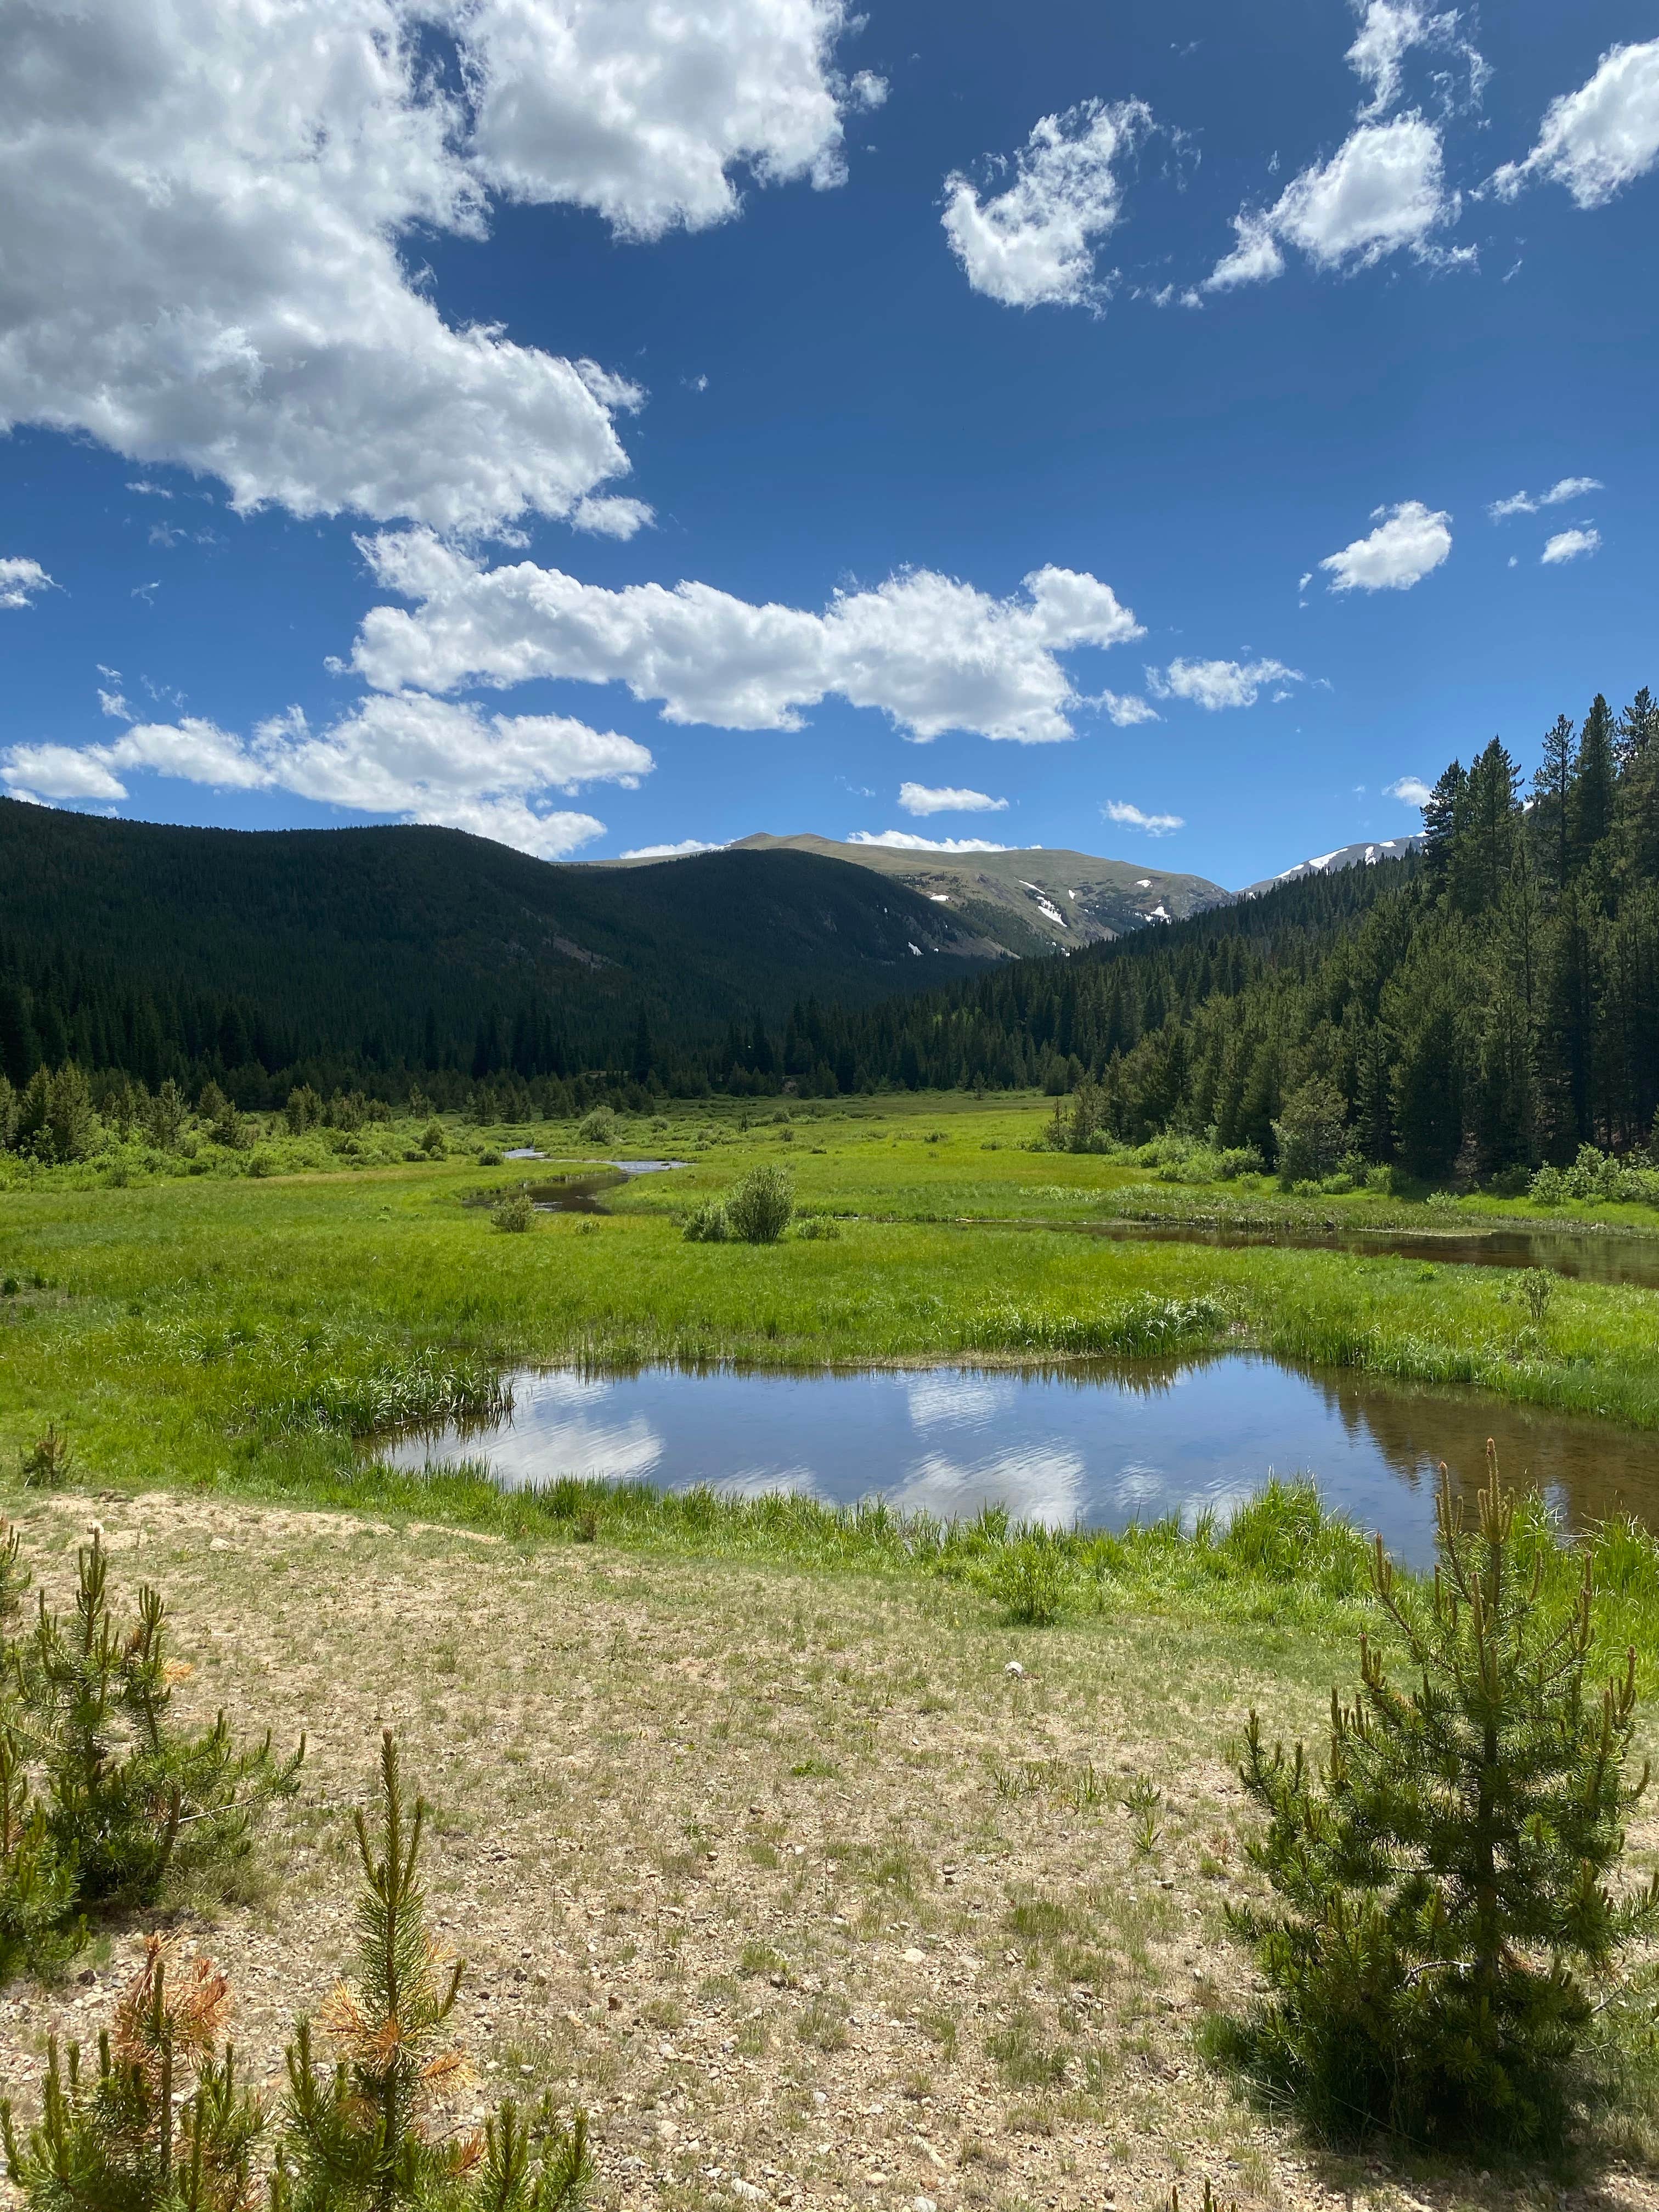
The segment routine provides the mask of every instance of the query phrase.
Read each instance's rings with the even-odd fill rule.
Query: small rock
[[[740,2177],[733,2176],[730,2185],[732,2194],[741,2202],[747,2203],[758,2203],[764,2201],[765,2192],[757,2185]]]
[[[1024,1678],[1026,1671],[1021,1662],[1016,1660],[1011,1660],[1006,1664],[1003,1671],[1006,1676],[1014,1678]]]
[[[81,1971],[76,1978],[78,1984],[84,1987],[96,1986],[97,1976],[94,1969],[88,1967]]]
[[[216,1535],[210,1540],[209,1547],[210,1551],[216,1553],[228,1553],[235,1551],[238,1547],[233,1543],[222,1536]]]
[[[936,2201],[923,2194],[918,2193],[913,2200],[913,2212],[939,2212]]]
[[[925,1963],[927,1955],[921,1948],[913,1946],[906,1948],[902,1955],[906,1964],[915,1965]]]

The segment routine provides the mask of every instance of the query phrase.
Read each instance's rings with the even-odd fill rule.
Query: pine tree
[[[1575,727],[1570,718],[1561,714],[1544,736],[1541,762],[1534,776],[1531,824],[1546,876],[1558,890],[1566,884],[1571,870],[1571,843],[1569,807],[1575,745]]]
[[[305,1751],[304,1739],[286,1763],[275,1759],[269,1734],[256,1747],[238,1748],[222,1711],[210,1728],[195,1735],[181,1734],[170,1719],[173,1685],[183,1671],[168,1658],[166,1606],[155,1590],[141,1589],[133,1628],[124,1633],[115,1620],[108,1594],[106,1558],[97,1537],[79,1553],[76,1609],[70,1622],[48,1612],[43,1594],[25,1668],[27,1727],[44,1759],[51,1838],[62,1860],[74,1866],[79,1901],[94,1905],[155,1901],[170,1869],[234,1863],[251,1850],[253,1822],[274,1798],[294,1794]]]
[[[1583,726],[1575,762],[1570,802],[1571,844],[1575,865],[1581,868],[1588,865],[1613,827],[1617,779],[1613,718],[1604,696],[1597,694]]]
[[[1431,887],[1438,893],[1446,888],[1458,806],[1468,777],[1460,762],[1455,760],[1443,771],[1422,809],[1426,870]]]
[[[185,1972],[174,1973],[172,1947],[154,1935],[148,1940],[144,1966],[118,2005],[112,2030],[100,2035],[96,2076],[82,2069],[79,2045],[71,2043],[65,2068],[55,2038],[51,2039],[42,2117],[26,2140],[18,2137],[9,2102],[0,2105],[0,2127],[9,2172],[31,2212],[252,2212],[256,2198],[252,2159],[266,2117],[258,2100],[238,2087],[232,2050],[216,2056],[216,2039],[229,2005],[228,1984],[207,1960],[198,1960]],[[191,2086],[180,2106],[176,2093],[185,2081]]]
[[[459,1960],[447,1963],[428,1930],[418,1864],[427,1810],[423,1799],[406,1808],[394,1737],[384,1735],[380,1769],[380,1836],[377,1851],[361,1809],[353,1817],[363,1881],[359,1900],[357,1974],[337,1986],[319,2014],[319,2025],[338,2054],[332,2075],[319,2071],[309,2022],[301,2021],[287,2056],[289,2085],[272,2212],[387,2212],[398,2206],[453,2207],[459,2212],[555,2212],[578,2201],[589,2176],[584,2117],[568,2131],[555,2127],[549,2106],[527,2135],[509,2104],[483,2133],[443,2138],[430,2125],[432,2106],[444,2091],[466,2079],[465,2060],[446,2033],[465,1967]],[[537,2172],[531,2172],[532,2138],[539,2152]]]
[[[1437,1508],[1437,1566],[1430,1597],[1400,1585],[1377,1539],[1373,1570],[1376,1595],[1402,1644],[1412,1686],[1395,1686],[1379,1650],[1362,1637],[1359,1690],[1351,1707],[1332,1692],[1329,1753],[1317,1768],[1301,1747],[1266,1752],[1258,1717],[1251,1714],[1241,1778],[1269,1820],[1250,1854],[1275,1893],[1272,1904],[1234,1913],[1273,1996],[1243,2037],[1246,2053],[1329,2132],[1351,2136],[1375,2124],[1438,2142],[1487,2136],[1516,2147],[1559,2140],[1570,2101],[1571,2063],[1592,2014],[1587,1984],[1659,1917],[1659,1882],[1618,1897],[1606,1885],[1625,1848],[1624,1819],[1647,1783],[1626,1775],[1636,1714],[1634,1660],[1596,1696],[1588,1680],[1592,1632],[1590,1559],[1566,1615],[1543,1601],[1547,1542],[1535,1530],[1529,1569],[1491,1444],[1476,1534],[1469,1532],[1443,1467]]]
[[[84,1933],[76,1909],[75,1869],[60,1854],[49,1831],[46,1809],[33,1796],[28,1769],[32,1741],[22,1692],[22,1656],[17,1635],[30,1577],[21,1559],[20,1533],[0,1519],[0,1985],[27,1968],[46,1972],[73,1954]]]

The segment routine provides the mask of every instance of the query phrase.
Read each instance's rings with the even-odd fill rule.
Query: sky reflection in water
[[[1443,1457],[1466,1486],[1479,1480],[1486,1434],[1495,1435],[1507,1479],[1538,1485],[1571,1526],[1621,1510],[1659,1520],[1659,1440],[1589,1419],[1510,1407],[1481,1394],[1390,1385],[1351,1371],[1305,1371],[1256,1354],[1233,1353],[1194,1363],[1045,1375],[933,1370],[806,1376],[653,1368],[633,1376],[528,1370],[516,1377],[514,1413],[498,1427],[399,1439],[386,1455],[406,1468],[467,1458],[510,1489],[589,1474],[678,1489],[704,1482],[724,1494],[799,1493],[842,1505],[878,1495],[901,1509],[969,1518],[987,1504],[1005,1505],[1018,1519],[1116,1528],[1175,1512],[1188,1526],[1206,1509],[1224,1518],[1270,1475],[1313,1474],[1328,1504],[1382,1535],[1397,1556],[1420,1560],[1431,1555],[1434,1470]]]

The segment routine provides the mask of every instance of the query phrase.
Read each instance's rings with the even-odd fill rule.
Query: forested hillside
[[[1659,710],[1646,690],[1617,718],[1599,696],[1581,726],[1559,719],[1528,791],[1500,740],[1441,775],[1427,808],[1423,856],[1310,879],[1158,933],[1095,949],[1070,963],[988,975],[954,993],[850,1018],[850,1048],[871,1072],[925,1082],[958,1080],[961,1069],[1024,1067],[1058,1089],[1095,1084],[1090,1115],[1107,1133],[1135,1139],[1173,1126],[1274,1156],[1274,1123],[1287,1097],[1314,1079],[1334,1085],[1356,1149],[1427,1176],[1571,1158],[1582,1142],[1621,1151],[1648,1139],[1659,1104]]]
[[[0,800],[0,1073],[20,1090],[37,1065],[122,1070],[145,1083],[219,1081],[250,1106],[284,1094],[289,1079],[393,1088],[409,1072],[558,1079],[587,1067],[672,1081],[718,1065],[734,1018],[748,1059],[770,1064],[770,1051],[755,1048],[755,1023],[780,1033],[793,1000],[820,993],[855,1006],[943,975],[963,975],[996,951],[926,897],[866,871],[800,853],[713,853],[649,870],[554,866],[489,842],[437,828],[240,833],[110,821]]]

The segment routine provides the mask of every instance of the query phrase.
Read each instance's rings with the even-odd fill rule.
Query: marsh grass
[[[483,1177],[484,1207],[458,1203],[480,1188],[479,1153],[535,1139],[550,1178],[593,1162],[575,1127],[445,1128],[442,1153],[423,1150],[425,1122],[365,1132],[358,1155],[331,1148],[339,1131],[270,1139],[270,1175],[250,1180],[245,1154],[213,1146],[153,1173],[136,1159],[120,1188],[103,1168],[4,1170],[10,1181],[0,1229],[0,1465],[29,1450],[52,1420],[75,1436],[78,1479],[91,1486],[164,1480],[258,1494],[362,1495],[353,1441],[385,1427],[489,1418],[502,1407],[501,1374],[518,1363],[749,1362],[777,1368],[967,1358],[1022,1364],[1195,1352],[1221,1342],[1407,1381],[1480,1385],[1507,1399],[1659,1427],[1659,1293],[1561,1279],[1519,1338],[1510,1273],[1328,1252],[1094,1241],[1060,1232],[1123,1198],[1144,1170],[1109,1158],[1029,1152],[1048,1111],[1040,1101],[924,1098],[799,1104],[783,1126],[718,1105],[672,1105],[666,1128],[618,1124],[605,1149],[684,1159],[687,1166],[607,1192],[612,1218],[538,1217],[537,1235],[493,1237],[487,1201],[517,1192],[519,1179]],[[792,1127],[796,1203],[810,1218],[836,1218],[840,1236],[688,1244],[676,1221],[779,1157],[780,1127]],[[1328,1214],[1401,1205],[1358,1194],[1319,1202]],[[1225,1185],[1227,1202],[1273,1208],[1279,1200]],[[1650,1210],[1601,1210],[1631,1226]],[[994,1215],[1026,1226],[962,1228]],[[1159,1187],[1184,1205],[1212,1195]]]

